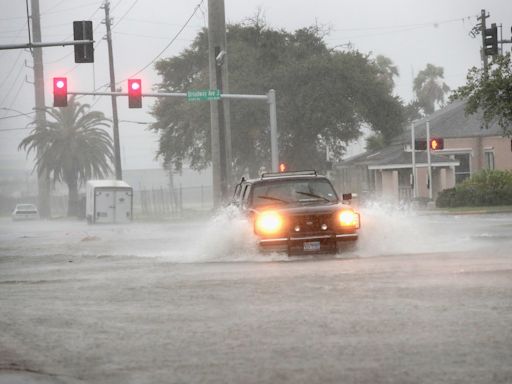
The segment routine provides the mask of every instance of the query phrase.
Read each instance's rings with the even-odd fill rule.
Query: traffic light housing
[[[431,138],[430,140],[430,144],[429,146],[431,150],[440,150],[444,149],[444,139],[442,138]]]
[[[139,79],[129,79],[128,82],[128,90],[129,108],[141,108],[142,106],[142,97],[141,80]]]
[[[422,151],[426,150],[427,148],[427,143],[425,139],[416,139],[415,142],[415,150]]]
[[[67,77],[54,77],[53,80],[53,94],[54,98],[53,107],[65,107],[68,105],[67,100]]]
[[[495,23],[493,23],[492,25],[491,23],[491,28],[487,28],[485,29],[484,38],[484,54],[487,56],[493,56],[498,54],[498,38],[497,27]]]
[[[85,44],[75,44],[74,49],[75,63],[94,63],[94,47],[92,42]],[[92,21],[73,21],[73,33],[75,41],[80,40],[93,40],[93,32]]]

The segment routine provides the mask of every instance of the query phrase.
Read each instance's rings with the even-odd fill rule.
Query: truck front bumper
[[[338,245],[347,242],[355,242],[358,238],[358,233],[338,234],[316,234],[273,238],[259,238],[259,247],[261,251],[268,252],[287,252],[290,254],[304,254],[327,253],[336,253],[338,249]]]

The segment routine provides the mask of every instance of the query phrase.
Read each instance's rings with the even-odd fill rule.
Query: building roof
[[[426,122],[430,122],[430,137],[455,138],[461,138],[489,136],[503,136],[503,131],[497,122],[485,123],[480,112],[470,115],[465,114],[465,101],[454,101],[431,115],[414,122],[416,139],[426,139]],[[393,139],[390,145],[378,151],[364,153],[350,158],[340,163],[339,166],[362,165],[367,166],[371,169],[376,169],[410,167],[412,162],[411,153],[404,150],[405,145],[411,144],[411,127],[409,126],[402,134]],[[431,153],[431,165],[438,166],[458,165],[458,161],[439,154]],[[416,162],[420,167],[427,162],[427,152],[416,152]]]
[[[465,102],[461,101],[454,101],[431,115],[414,122],[416,138],[426,138],[426,122],[430,121],[430,137],[459,138],[485,136],[503,136],[503,130],[496,121],[486,125],[483,119],[481,111],[470,115],[465,114]],[[400,138],[410,140],[410,126]]]
[[[410,168],[412,165],[412,153],[404,150],[403,144],[394,144],[378,151],[372,152],[367,152],[357,156],[355,156],[339,164],[340,166],[362,165],[366,166],[370,169]],[[458,160],[455,160],[443,155],[431,153],[431,166],[438,167],[455,166],[459,164]],[[415,162],[418,167],[427,166],[428,161],[426,152],[421,152],[417,151],[415,155]]]

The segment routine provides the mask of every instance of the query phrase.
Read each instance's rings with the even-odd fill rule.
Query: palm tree
[[[399,75],[398,67],[394,64],[392,60],[387,57],[383,55],[377,55],[375,59],[375,64],[379,71],[379,76],[383,82],[387,85],[390,90],[393,90],[395,85],[394,79],[395,75],[397,78]]]
[[[440,106],[444,106],[444,100],[445,96],[451,89],[442,80],[444,77],[444,69],[441,67],[437,67],[428,63],[426,69],[420,71],[414,81],[413,89],[417,97],[418,102],[420,106],[427,115],[432,114],[435,110],[435,106],[437,102]]]
[[[110,165],[113,161],[113,146],[111,137],[102,127],[109,127],[108,121],[102,112],[91,111],[88,104],[81,104],[71,97],[66,108],[46,108],[46,112],[54,121],[47,121],[46,126],[34,128],[29,135],[20,142],[18,150],[25,149],[28,155],[32,150],[36,152],[36,162],[34,168],[40,174],[45,171],[52,176],[54,182],[63,181],[67,184],[69,193],[68,206],[68,216],[75,216],[79,215],[78,194],[78,185],[94,177],[102,178],[112,170]]]

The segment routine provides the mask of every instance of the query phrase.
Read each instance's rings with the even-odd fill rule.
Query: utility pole
[[[121,162],[120,147],[117,105],[116,95],[111,95],[113,120],[113,132],[115,164],[115,176],[117,180],[122,180],[122,173]],[[110,6],[109,0],[106,0],[103,6],[105,10],[105,22],[107,34],[106,37],[108,47],[110,79],[110,86],[111,92],[116,92],[115,85],[114,62],[113,57],[112,40],[111,31]]]
[[[210,101],[212,160],[213,186],[213,198],[215,207],[219,207],[223,201],[227,201],[232,175],[231,135],[230,120],[229,101],[223,98],[217,101]],[[209,52],[209,85],[210,89],[220,89],[222,94],[229,93],[228,76],[228,68],[224,0],[208,0],[208,30]]]
[[[34,62],[34,78],[35,100],[35,113],[36,129],[43,129],[46,125],[45,97],[44,90],[44,80],[43,57],[42,48],[36,47],[32,49],[32,54]],[[40,174],[38,171],[38,205],[41,217],[48,218],[51,216],[50,196],[50,184],[48,172],[45,171]],[[31,8],[32,30],[33,38],[34,42],[41,42],[41,28],[40,19],[39,0],[31,0]],[[41,149],[37,148],[38,153]]]
[[[488,61],[486,53],[485,55],[486,39],[486,20],[489,16],[490,15],[486,15],[486,13],[485,9],[481,9],[481,16],[477,18],[477,20],[481,20],[480,26],[482,38],[482,49],[481,53],[483,64],[484,71],[486,72],[488,67]]]

